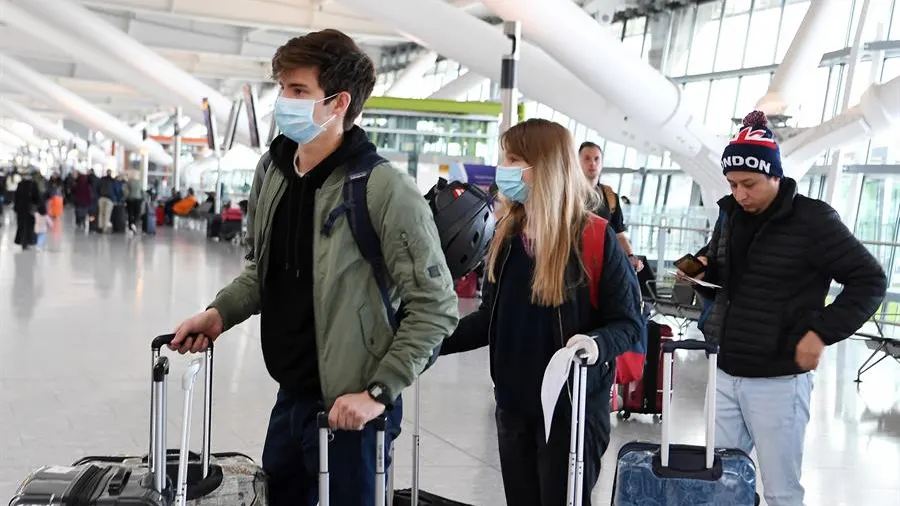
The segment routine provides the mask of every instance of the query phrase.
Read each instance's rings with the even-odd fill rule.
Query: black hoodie
[[[315,194],[336,168],[376,149],[361,128],[355,126],[345,133],[342,144],[318,165],[302,177],[296,173],[294,162],[298,144],[282,135],[276,138],[269,147],[273,162],[284,175],[288,185],[277,207],[273,218],[269,259],[269,268],[262,295],[261,334],[263,356],[270,375],[287,391],[299,395],[321,396],[315,333],[313,283],[313,235],[318,229],[313,222]]]

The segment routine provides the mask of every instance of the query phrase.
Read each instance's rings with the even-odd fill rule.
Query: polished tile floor
[[[216,291],[241,269],[243,251],[236,247],[207,241],[198,232],[162,230],[156,237],[88,236],[72,232],[70,222],[52,231],[47,250],[22,252],[12,242],[14,224],[7,211],[0,239],[0,502],[11,496],[21,479],[37,465],[66,464],[84,455],[145,452],[148,439],[148,341],[156,334],[167,332],[182,318],[204,307]],[[807,505],[897,506],[900,502],[900,364],[887,360],[868,373],[859,389],[853,381],[857,367],[869,353],[860,342],[846,342],[829,350],[817,376],[804,468]],[[440,360],[422,379],[422,485],[427,490],[475,505],[504,505],[499,466],[486,350]],[[265,371],[258,344],[258,323],[254,318],[221,338],[215,368],[213,449],[240,451],[260,457],[267,418],[277,388]],[[703,434],[702,413],[705,358],[680,355],[677,370],[673,433],[680,439],[700,443]],[[604,473],[594,495],[594,505],[608,504],[616,449],[631,439],[658,439],[660,427],[641,417],[628,421],[614,420],[613,445],[604,460]],[[404,433],[396,449],[398,489],[409,485],[412,391],[406,394],[409,409]],[[169,446],[176,446],[181,400],[176,386],[170,388]],[[177,379],[186,362],[176,359],[172,376]],[[199,449],[199,429],[193,431],[194,448]],[[195,402],[195,422],[200,420],[200,402]]]

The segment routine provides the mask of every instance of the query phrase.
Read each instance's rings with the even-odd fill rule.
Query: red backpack
[[[591,214],[583,235],[582,254],[587,274],[590,291],[591,305],[599,311],[603,310],[599,307],[597,282],[601,279],[605,246],[606,229],[608,222],[601,217]],[[621,384],[629,383],[639,380],[643,374],[645,354],[632,351],[628,351],[617,357],[616,362],[616,373],[615,384]]]

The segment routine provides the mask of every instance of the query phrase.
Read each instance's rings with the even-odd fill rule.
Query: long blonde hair
[[[595,208],[599,198],[580,168],[570,132],[560,124],[542,119],[530,119],[512,127],[501,136],[501,146],[504,152],[518,155],[531,166],[532,178],[526,203],[522,204],[503,198],[503,211],[498,221],[487,259],[487,272],[489,281],[497,283],[495,268],[500,251],[506,239],[521,232],[532,242],[535,262],[534,274],[531,281],[532,303],[553,307],[561,305],[565,299],[565,270],[573,250],[580,257],[581,233],[590,209]]]

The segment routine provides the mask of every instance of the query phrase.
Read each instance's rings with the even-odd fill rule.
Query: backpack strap
[[[595,215],[591,214],[583,233],[582,244],[582,249],[583,261],[585,266],[590,292],[591,303],[594,308],[599,308],[599,296],[597,283],[599,283],[602,275],[603,261],[605,253],[605,243],[607,220]]]
[[[388,161],[375,152],[370,152],[363,155],[348,167],[342,191],[343,195],[343,202],[329,213],[322,228],[322,234],[329,237],[336,222],[341,216],[346,214],[351,231],[363,258],[370,264],[392,329],[396,332],[399,326],[395,311],[392,306],[388,290],[386,261],[381,249],[380,239],[373,225],[368,211],[367,198],[367,183],[375,167]]]
[[[615,213],[616,209],[617,209],[616,205],[617,199],[616,194],[610,185],[601,184],[601,187],[606,199],[611,214]]]

